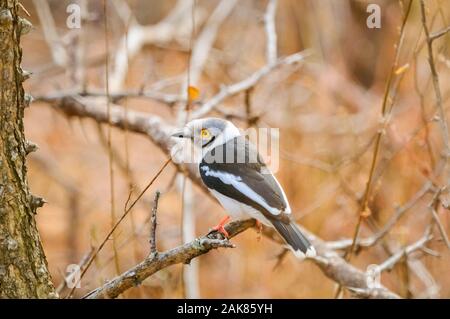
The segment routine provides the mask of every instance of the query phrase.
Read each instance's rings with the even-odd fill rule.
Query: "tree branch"
[[[210,233],[185,244],[162,253],[155,253],[151,254],[140,263],[122,274],[114,278],[101,287],[94,290],[83,297],[91,299],[106,298],[115,298],[127,289],[138,285],[144,280],[161,269],[180,263],[187,264],[193,259],[206,253],[213,249],[222,248],[232,248],[235,246],[227,239],[222,239],[215,237],[215,233]],[[233,237],[255,224],[254,220],[232,222],[225,227],[232,238]]]
[[[307,56],[311,55],[311,51],[302,51],[277,60],[272,64],[268,64],[259,69],[243,80],[228,86],[223,86],[219,92],[197,109],[192,112],[192,118],[199,118],[211,111],[215,107],[226,99],[230,97],[245,91],[254,86],[267,75],[281,66],[286,65],[290,65],[298,63],[304,60]]]
[[[120,90],[128,72],[128,61],[134,59],[145,45],[157,43],[165,43],[172,40],[178,40],[184,34],[186,29],[190,22],[190,10],[187,9],[191,7],[192,0],[178,0],[175,6],[166,17],[159,22],[153,25],[142,25],[138,23],[129,10],[127,17],[127,22],[129,22],[129,27],[126,35],[121,40],[114,58],[114,67],[111,74],[111,93]],[[203,14],[199,19],[199,23],[203,19]],[[122,11],[119,8],[118,12]]]
[[[434,32],[430,34],[430,40],[433,41],[441,37],[450,32],[450,26],[447,26],[447,27],[439,31]]]
[[[444,146],[444,156],[446,160],[450,157],[450,138],[448,130],[448,126],[441,93],[439,77],[437,72],[434,58],[433,45],[433,35],[430,35],[429,29],[427,25],[427,20],[425,10],[425,5],[423,0],[420,1],[421,17],[422,25],[425,33],[427,46],[428,56],[428,60],[431,72],[433,84],[435,92],[437,107],[439,114],[438,122],[441,128]]]
[[[381,272],[383,271],[392,269],[404,256],[407,256],[418,250],[423,248],[426,243],[428,242],[432,239],[432,235],[430,233],[428,229],[423,236],[417,241],[407,246],[396,253],[389,258],[381,264],[379,266],[379,271]]]
[[[158,190],[155,195],[154,201],[154,205],[152,209],[150,223],[150,236],[149,240],[150,246],[150,253],[153,254],[157,254],[156,239],[157,216],[158,203],[159,201],[160,193]]]

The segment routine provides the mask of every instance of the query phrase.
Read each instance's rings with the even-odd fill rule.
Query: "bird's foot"
[[[217,232],[221,234],[226,238],[229,238],[230,237],[228,232],[226,230],[223,225],[218,225],[214,227],[213,226],[212,231],[213,231]]]
[[[229,234],[224,227],[224,226],[230,218],[229,216],[225,216],[219,223],[219,224],[212,228],[210,232],[210,233],[215,232],[217,232],[223,235],[224,237],[228,239],[230,236]]]

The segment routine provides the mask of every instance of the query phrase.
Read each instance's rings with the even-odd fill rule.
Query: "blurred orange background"
[[[282,57],[309,48],[314,53],[305,63],[279,68],[263,79],[251,93],[252,114],[260,115],[259,126],[280,128],[280,168],[277,176],[284,188],[296,218],[304,226],[325,240],[351,238],[358,218],[359,202],[367,181],[373,153],[374,136],[381,127],[380,112],[387,79],[392,67],[399,30],[407,1],[297,0],[279,0],[276,17],[278,55]],[[91,247],[99,244],[111,227],[108,152],[105,142],[106,128],[89,119],[70,118],[39,101],[25,111],[26,137],[40,146],[39,150],[28,158],[29,181],[32,192],[45,198],[48,203],[37,212],[38,226],[55,285],[62,283],[68,264],[78,263]],[[414,1],[400,52],[400,65],[406,67],[397,86],[393,109],[382,142],[369,204],[372,215],[381,226],[395,213],[395,208],[409,201],[429,178],[432,165],[426,141],[427,130],[434,160],[438,160],[443,145],[438,123],[432,122],[423,130],[423,114],[429,119],[435,112],[435,98],[421,25],[418,1]],[[233,239],[238,248],[215,250],[199,258],[199,288],[201,298],[333,298],[336,286],[311,262],[300,263],[289,253],[276,268],[280,246],[263,237],[259,242],[253,229]],[[89,12],[80,29],[66,28],[67,6],[74,1],[48,1],[60,40],[72,62],[77,46],[73,40],[82,32],[85,69],[84,84],[77,79],[75,63],[69,62],[65,67],[56,65],[33,1],[23,0],[23,5],[30,12],[34,30],[22,39],[24,68],[33,72],[24,89],[35,97],[85,87],[92,90],[105,90],[105,53],[102,1],[85,1]],[[263,21],[267,0],[240,0],[220,27],[200,78],[195,85],[204,101],[214,95],[222,84],[230,84],[243,79],[265,64],[265,35]],[[162,191],[158,213],[157,248],[165,250],[181,244],[181,195],[174,180],[175,168],[170,165],[117,230],[119,269],[123,272],[144,258],[149,250],[149,217],[155,190]],[[123,86],[124,91],[158,86],[166,93],[178,94],[187,74],[191,33],[187,30],[176,39],[146,45],[131,61]],[[113,128],[116,214],[121,215],[129,193],[129,184],[141,190],[166,160],[166,156],[144,136]],[[400,264],[382,275],[382,283],[404,297],[450,297],[449,252],[442,241],[434,240],[427,246],[440,254],[439,258],[424,253],[420,259],[431,277],[427,284]],[[122,298],[184,298],[181,264],[157,272],[139,286],[124,293]],[[429,205],[432,193],[418,200],[390,232],[387,241],[398,249],[418,239],[431,219]],[[116,275],[112,246],[109,242],[86,275],[75,295],[79,297]],[[195,185],[193,198],[197,235],[205,234],[223,215],[223,209]],[[155,25],[172,10],[177,1],[131,0],[126,2],[141,25]],[[435,41],[436,60],[445,108],[449,106],[450,80],[449,34]],[[176,126],[176,109],[150,99],[130,98],[119,102],[131,109],[156,114]],[[450,24],[450,6],[448,1],[426,1],[430,29],[439,30]],[[109,0],[109,56],[112,61],[127,27]],[[389,258],[379,244],[353,257],[351,262],[361,269]],[[196,0],[197,36],[220,1]],[[382,8],[381,29],[369,29],[366,25],[368,3],[377,3]],[[245,115],[245,95],[240,94],[225,101],[220,107],[226,112]],[[449,211],[441,207],[438,212],[443,225],[450,231]],[[361,238],[373,233],[363,224]],[[236,125],[245,128],[246,122],[233,120]],[[131,172],[125,172],[127,161]]]

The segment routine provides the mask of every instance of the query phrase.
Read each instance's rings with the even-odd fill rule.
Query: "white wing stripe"
[[[246,184],[243,182],[241,177],[225,172],[211,170],[206,166],[202,166],[201,168],[205,173],[206,176],[210,176],[218,178],[224,183],[230,185],[234,187],[240,192],[253,201],[257,203],[263,207],[273,215],[278,215],[282,212],[279,209],[269,206],[262,196],[259,195]]]
[[[275,176],[272,175],[272,176],[274,180],[277,184],[280,190],[283,197],[283,199],[286,205],[286,209],[284,211],[285,214],[291,214],[291,209],[289,203],[287,199],[287,197],[283,189]]]

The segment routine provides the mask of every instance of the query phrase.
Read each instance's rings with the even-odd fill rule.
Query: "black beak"
[[[177,132],[171,135],[171,137],[178,138],[191,138],[191,136],[185,132],[184,131],[180,131],[178,132]]]

